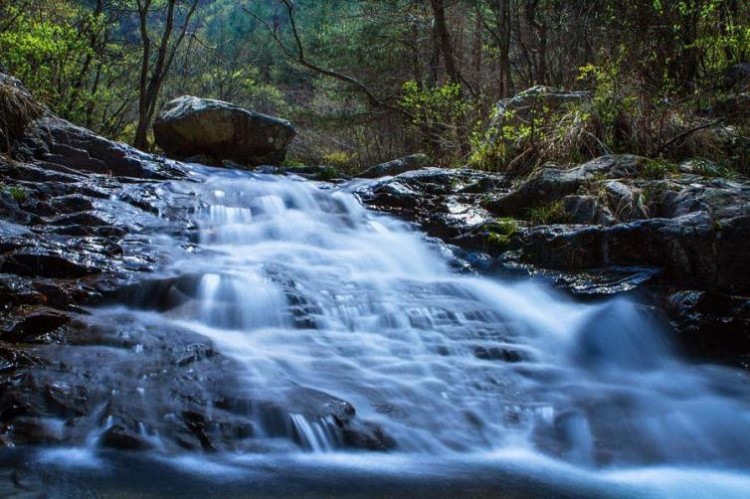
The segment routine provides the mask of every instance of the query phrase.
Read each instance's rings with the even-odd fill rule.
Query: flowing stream
[[[410,477],[414,483],[485,483],[479,493],[529,493],[535,489],[525,481],[545,484],[545,491],[601,496],[743,496],[750,492],[750,394],[745,373],[721,367],[690,364],[680,358],[670,337],[670,329],[658,311],[624,298],[583,304],[533,282],[512,282],[456,272],[451,251],[398,220],[368,211],[345,189],[269,176],[226,172],[199,183],[173,183],[171,189],[196,192],[200,203],[195,215],[200,249],[195,256],[170,263],[170,275],[198,274],[197,302],[157,317],[210,338],[219,352],[237,361],[242,368],[241,382],[254,397],[291,407],[285,416],[286,434],[263,421],[256,422],[265,453],[166,459],[196,473],[232,477],[263,469],[251,482],[268,484],[286,480],[303,489],[278,489],[279,494],[316,490],[300,478],[313,473],[334,481],[354,480],[364,487],[377,482],[379,495],[405,493],[410,489],[387,489],[383,484]],[[334,419],[295,409],[295,394],[302,386],[351,403],[360,422],[378,430],[391,448],[383,452],[348,450]],[[367,493],[352,483],[349,489],[322,488],[320,492]],[[144,320],[156,320],[153,312],[142,311]]]

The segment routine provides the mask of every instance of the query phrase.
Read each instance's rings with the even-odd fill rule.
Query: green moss
[[[513,237],[521,230],[517,220],[510,218],[499,218],[485,225],[488,250],[495,252],[501,252],[508,248]]]
[[[8,188],[8,191],[7,191],[16,202],[21,203],[27,199],[27,194],[26,190],[20,187],[15,186]]]

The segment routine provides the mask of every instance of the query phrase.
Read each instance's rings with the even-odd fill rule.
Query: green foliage
[[[305,166],[305,163],[300,160],[297,158],[289,156],[287,156],[284,161],[282,166],[290,168],[297,168]]]
[[[531,222],[536,225],[545,225],[561,223],[567,223],[569,220],[569,216],[565,210],[563,200],[558,200],[542,206],[530,209],[528,213],[528,217]]]
[[[316,175],[316,179],[320,181],[331,181],[335,179],[340,177],[340,173],[338,169],[329,166],[321,169]]]
[[[696,109],[718,110],[716,95],[703,91],[722,85],[721,75],[729,65],[748,60],[750,52],[749,4],[722,0],[656,0],[644,2],[497,2],[489,0],[446,3],[446,14],[458,78],[448,74],[445,51],[435,34],[435,14],[429,1],[295,0],[292,11],[307,64],[300,63],[288,12],[278,0],[209,0],[201,3],[161,91],[161,102],[183,94],[214,98],[290,119],[300,131],[291,152],[305,164],[329,163],[343,171],[358,169],[423,150],[443,165],[464,164],[488,170],[508,169],[521,174],[545,162],[573,163],[611,152],[659,155],[674,161],[703,156],[724,164],[732,156],[739,169],[747,168],[746,152],[729,152],[695,133],[662,151],[659,147],[702,123]],[[7,0],[0,2],[0,61],[7,71],[22,79],[39,100],[64,117],[113,138],[131,139],[138,116],[138,79],[142,54],[135,1]],[[592,90],[591,101],[553,110],[540,106],[530,121],[487,129],[486,119],[496,100],[537,84]],[[163,25],[165,0],[155,0],[148,24],[155,36]],[[745,135],[750,128],[746,114],[729,123]],[[740,110],[747,100],[736,98],[724,107]],[[157,58],[159,37],[152,36],[151,60]],[[179,0],[176,22],[179,26],[187,3]],[[310,68],[315,66],[351,79],[335,78]],[[587,50],[562,50],[558,47],[581,47],[584,39]],[[326,156],[344,150],[351,158]],[[367,97],[360,87],[366,87],[378,102]],[[509,7],[506,20],[500,5]]]
[[[464,149],[468,149],[468,143],[473,139],[466,124],[480,113],[478,103],[463,96],[461,84],[448,83],[430,88],[414,80],[409,80],[402,85],[399,106],[411,116],[411,124],[417,132],[425,137],[427,143],[433,148],[433,155],[448,164],[460,163],[467,159],[463,157]],[[475,157],[472,161],[477,162],[482,161],[481,157]]]
[[[725,164],[719,162],[702,159],[695,159],[689,163],[695,172],[697,174],[707,178],[727,178],[731,179],[737,176],[737,172]]]
[[[655,180],[663,179],[668,175],[677,171],[677,166],[664,160],[644,159],[639,172],[639,176],[644,179]]]
[[[87,29],[94,29],[98,19],[91,17],[80,7],[68,2],[57,2],[44,16],[38,16],[10,7],[8,12],[15,18],[14,29],[0,32],[0,52],[3,56],[3,61],[14,75],[20,78],[36,97],[54,107],[63,107],[70,104],[69,99],[76,88],[71,88],[78,79],[80,75],[82,61],[95,55],[80,29],[83,24],[87,24]]]
[[[481,170],[492,171],[497,171],[507,162],[507,150],[506,143],[497,139],[498,133],[497,128],[490,127],[485,131],[478,130],[473,132],[470,136],[471,153],[468,160],[470,166]]]
[[[349,153],[342,151],[333,151],[326,153],[323,157],[323,163],[332,167],[340,169],[350,169],[354,161],[354,157]]]
[[[471,108],[470,104],[461,98],[461,85],[450,83],[433,88],[423,88],[413,79],[403,84],[400,105],[413,116],[414,125],[435,123],[448,124],[465,116]]]

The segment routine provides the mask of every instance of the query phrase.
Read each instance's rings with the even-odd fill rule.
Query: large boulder
[[[204,99],[191,96],[183,96],[169,102],[165,105],[156,119],[153,128],[156,141],[168,156],[178,159],[184,159],[196,156],[206,157],[217,163],[227,160],[244,165],[256,166],[264,164],[279,165],[284,159],[287,147],[295,135],[295,130],[288,121],[248,110],[223,101]]]

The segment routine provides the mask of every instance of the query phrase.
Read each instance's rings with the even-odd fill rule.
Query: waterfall
[[[201,182],[174,182],[168,188],[194,197],[195,249],[168,263],[165,275],[186,277],[176,300],[164,286],[149,287],[131,305],[131,313],[155,330],[164,325],[188,329],[211,341],[211,347],[241,367],[236,383],[251,401],[246,411],[251,444],[232,455],[175,455],[165,451],[156,430],[140,427],[156,458],[196,475],[207,473],[237,478],[237,465],[249,482],[288,495],[305,490],[311,476],[341,476],[339,491],[356,492],[363,483],[378,484],[384,494],[394,491],[383,485],[396,477],[414,483],[486,483],[485,493],[496,494],[498,482],[520,480],[510,491],[565,490],[592,496],[667,496],[744,495],[750,488],[750,390],[744,373],[727,368],[689,363],[680,357],[667,321],[653,308],[628,298],[582,303],[537,283],[455,273],[451,248],[425,236],[408,223],[367,210],[343,187],[247,173],[213,173]],[[151,303],[170,304],[167,312],[139,311]],[[277,488],[293,475],[302,488]],[[210,355],[206,347],[196,347],[194,355]],[[283,478],[268,469],[284,469]],[[95,443],[106,426],[89,440]]]
[[[447,248],[430,241],[403,222],[369,212],[343,190],[281,178],[214,176],[200,187],[201,208],[196,214],[200,243],[207,255],[174,264],[201,274],[198,311],[176,319],[214,340],[219,349],[247,366],[245,383],[269,399],[293,385],[319,390],[354,404],[358,417],[378,425],[394,441],[399,452],[438,454],[494,451],[519,446],[582,466],[658,463],[703,463],[739,466],[750,465],[750,417],[749,390],[738,389],[729,396],[724,388],[738,375],[728,370],[690,366],[677,357],[665,321],[646,307],[625,299],[583,305],[534,283],[508,283],[483,277],[455,275],[446,261]],[[342,448],[335,424],[290,412],[287,421],[305,451],[327,452]]]

